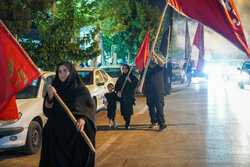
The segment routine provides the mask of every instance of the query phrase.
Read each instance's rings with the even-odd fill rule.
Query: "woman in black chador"
[[[121,115],[122,115],[126,123],[125,125],[125,129],[129,129],[131,115],[133,114],[133,105],[135,104],[135,100],[134,95],[138,80],[133,74],[130,74],[124,87],[122,92],[121,94],[121,90],[129,71],[130,70],[128,65],[126,64],[124,64],[122,68],[123,72],[123,73],[118,79],[115,86],[115,91],[116,91],[118,96],[121,97],[120,104]]]
[[[55,78],[52,83],[52,86],[48,86],[48,92],[45,97],[43,107],[44,114],[49,118],[43,130],[43,140],[40,161],[40,167],[94,167],[95,155],[91,150],[79,132],[79,131],[83,129],[95,147],[95,136],[96,132],[95,117],[95,108],[90,95],[89,91],[85,86],[78,75],[74,66],[70,62],[65,62],[58,65]],[[59,95],[75,117],[77,121],[76,127],[54,96],[52,87],[54,87]]]

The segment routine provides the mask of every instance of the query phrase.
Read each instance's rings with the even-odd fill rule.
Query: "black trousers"
[[[161,95],[157,98],[147,97],[147,104],[149,108],[149,114],[151,119],[151,123],[157,123],[157,121],[159,125],[161,125],[165,124],[164,113],[163,109],[164,103],[164,97],[165,96]]]

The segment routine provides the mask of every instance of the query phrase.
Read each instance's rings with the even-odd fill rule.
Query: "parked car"
[[[238,82],[239,87],[242,89],[244,89],[244,85],[250,85],[250,61],[245,61],[240,69],[239,67],[238,70],[240,70],[240,76]]]
[[[97,111],[105,107],[103,103],[104,94],[108,92],[107,86],[109,83],[113,83],[115,86],[115,82],[114,79],[110,76],[103,70],[99,68],[76,68],[77,71],[82,80],[86,86],[89,90],[94,102]]]
[[[20,149],[23,153],[28,154],[33,154],[37,153],[41,146],[42,142],[42,129],[47,120],[42,111],[43,99],[47,89],[47,84],[40,78],[34,81],[28,86],[21,91],[21,92],[16,95],[16,101],[18,109],[19,115],[19,119],[6,121],[0,121],[0,150],[3,151],[13,149]],[[55,76],[55,72],[41,72],[48,84],[50,84]]]
[[[174,68],[172,70],[172,82],[181,82],[179,83],[183,84],[185,80],[185,76],[182,69],[182,65],[181,64],[177,62],[173,62],[174,66]]]
[[[102,69],[107,73],[116,81],[118,78],[122,73],[122,66],[118,65],[114,65],[116,66],[101,66],[100,68]],[[137,66],[134,66],[132,70],[132,74],[134,74],[139,80],[140,74],[139,70]]]

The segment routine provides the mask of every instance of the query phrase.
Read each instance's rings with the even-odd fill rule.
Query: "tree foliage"
[[[24,41],[23,46],[26,47],[30,56],[41,69],[52,70],[56,67],[57,64],[63,61],[71,61],[75,62],[80,61],[85,61],[91,58],[95,57],[100,54],[98,43],[95,39],[95,37],[98,31],[98,27],[91,29],[80,37],[80,32],[82,28],[87,26],[94,22],[95,2],[90,2],[86,0],[78,1],[80,0],[61,0],[56,2],[56,13],[55,17],[52,17],[53,11],[49,9],[46,14],[40,14],[38,18],[35,21],[35,25],[36,24],[39,30],[39,42],[35,43],[33,39],[30,39],[28,43]]]
[[[100,27],[100,32],[101,34],[106,36],[111,37],[117,34],[117,33],[125,31],[128,27],[125,23],[125,22],[128,18],[128,13],[130,13],[129,2],[128,0],[97,0],[96,3],[97,3],[96,14],[96,20],[95,24],[99,25]]]
[[[37,18],[38,14],[45,11],[49,6],[49,4],[50,0],[1,0],[0,7],[0,18],[3,22],[13,34],[19,36],[25,33],[29,33],[33,19]]]
[[[104,42],[104,48],[107,52],[108,51],[112,44],[117,46],[116,47],[116,51],[118,55],[118,58],[122,59],[126,59],[129,51],[132,55],[131,59],[133,60],[139,50],[149,28],[151,27],[150,36],[150,41],[153,41],[158,24],[161,14],[158,8],[153,6],[149,4],[147,0],[127,0],[128,5],[127,8],[121,8],[120,11],[122,13],[126,13],[127,17],[124,21],[125,22],[123,24],[127,27],[126,30],[117,32],[118,33],[110,38],[108,36],[104,36],[103,38]]]
[[[152,45],[158,26],[161,15],[161,13],[158,7],[150,5],[147,0],[57,0],[55,11],[50,3],[56,0],[3,0],[0,4],[0,17],[13,34],[20,36],[21,44],[38,67],[44,70],[54,70],[57,64],[63,61],[71,61],[75,62],[82,61],[86,61],[100,55],[99,44],[97,36],[102,36],[105,51],[110,52],[111,45],[116,45],[115,51],[120,59],[125,59],[130,51],[132,56],[129,60],[133,60],[137,53],[149,28],[151,27],[150,36],[150,44]],[[31,36],[30,31],[30,27],[34,27],[35,33]],[[156,45],[156,52],[158,47],[161,37],[161,32]],[[89,30],[82,33],[83,28]]]

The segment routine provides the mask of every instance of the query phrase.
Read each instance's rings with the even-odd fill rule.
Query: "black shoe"
[[[160,124],[159,131],[161,131],[167,127],[167,125],[166,124],[162,124],[161,126]]]

